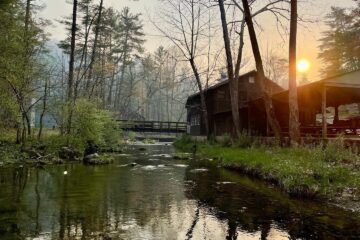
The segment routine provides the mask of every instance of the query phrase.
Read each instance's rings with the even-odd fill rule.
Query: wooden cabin
[[[336,136],[341,133],[352,136],[359,136],[360,132],[360,116],[359,112],[360,104],[360,71],[354,71],[307,84],[298,87],[299,117],[302,134],[315,136],[330,137]],[[267,124],[265,109],[263,100],[257,84],[257,75],[256,70],[243,75],[239,79],[239,90],[240,116],[243,129],[256,135],[271,136],[272,134]],[[230,104],[230,99],[228,81],[224,81],[209,88],[205,91],[209,120],[210,134],[217,136],[234,133]],[[266,79],[266,88],[271,93],[276,115],[285,136],[288,134],[289,108],[288,97],[288,90],[284,90],[271,80]],[[186,104],[188,114],[189,134],[196,136],[205,135],[205,128],[200,106],[200,97],[198,93],[189,97]],[[345,105],[348,108],[352,108],[351,113],[345,114],[340,111]]]
[[[229,89],[229,80],[224,80],[204,90],[205,95],[209,121],[210,135],[219,136],[226,134],[234,134],[233,123],[231,109],[231,103]],[[258,75],[256,71],[251,71],[239,77],[239,106],[241,126],[242,125],[244,129],[251,129],[253,128],[260,132],[265,133],[266,131],[266,120],[265,116],[260,116],[253,117],[249,115],[249,102],[261,98],[261,93],[258,87],[257,88]],[[200,94],[197,93],[190,96],[187,100],[186,105],[187,111],[188,133],[194,136],[201,136],[206,134],[205,126],[200,101]],[[277,93],[285,90],[269,79],[266,79],[266,89],[272,93]]]

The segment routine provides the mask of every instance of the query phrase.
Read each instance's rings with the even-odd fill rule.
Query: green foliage
[[[142,141],[144,144],[154,144],[155,142],[155,140],[154,139],[146,138]]]
[[[322,161],[332,163],[339,163],[343,161],[346,161],[351,160],[354,155],[352,152],[352,149],[348,148],[345,147],[344,139],[341,135],[340,137],[331,140],[326,144],[321,144],[310,149],[314,152],[313,157],[316,158],[320,159]]]
[[[290,193],[305,196],[312,196],[319,195],[331,198],[337,196],[347,189],[351,188],[360,189],[360,174],[358,168],[360,161],[360,157],[344,147],[343,143],[343,139],[339,138],[325,145],[313,146],[304,146],[295,148],[263,147],[242,148],[234,147],[224,147],[217,145],[199,144],[198,150],[198,154],[203,157],[208,157],[222,159],[220,165],[222,166],[240,170],[247,174],[254,175],[263,179],[279,183],[277,184]],[[180,147],[189,146],[190,142],[182,138]]]
[[[319,57],[324,64],[322,71],[324,76],[332,76],[343,73],[360,69],[360,49],[359,45],[360,33],[360,1],[355,9],[348,9],[336,7],[332,7],[330,12],[327,16],[327,22],[328,30],[322,33]]]
[[[83,142],[90,140],[92,140],[101,145],[113,145],[117,143],[120,137],[120,132],[118,128],[117,124],[110,112],[103,110],[99,108],[93,103],[86,99],[78,100],[74,109],[73,116],[73,124],[72,135],[83,140]]]
[[[136,135],[136,133],[132,131],[129,131],[127,134],[127,136],[128,140],[133,141],[135,141]]]
[[[173,143],[173,144],[177,150],[178,148],[180,151],[189,152],[190,152],[192,148],[195,143],[191,138],[191,136],[185,134],[183,135]]]

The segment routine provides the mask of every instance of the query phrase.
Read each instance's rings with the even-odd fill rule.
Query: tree
[[[77,12],[78,2],[77,0],[73,0],[73,8],[72,17],[71,36],[70,54],[69,67],[68,86],[68,101],[72,101],[73,95],[74,72],[75,58],[76,37],[77,27]]]
[[[350,9],[336,7],[332,7],[330,12],[327,16],[327,22],[328,30],[322,33],[321,44],[319,47],[320,51],[318,56],[324,64],[322,71],[322,76],[327,77],[332,76],[360,69],[360,6],[360,2],[357,2],[357,7]]]
[[[257,72],[259,77],[258,84],[260,88],[262,95],[266,112],[267,120],[270,126],[274,133],[276,141],[280,144],[282,140],[281,129],[278,121],[276,118],[271,96],[267,91],[265,87],[265,75],[261,57],[260,50],[258,44],[255,30],[253,24],[252,17],[248,2],[247,0],[242,0],[244,11],[245,19],[248,29],[251,43],[254,57],[255,59]]]
[[[201,42],[202,38],[209,35],[208,28],[208,18],[205,18],[205,13],[207,7],[203,1],[193,0],[168,0],[166,1],[168,8],[162,13],[162,17],[161,21],[167,25],[160,27],[154,23],[155,27],[161,32],[163,36],[170,40],[177,48],[181,53],[184,60],[189,63],[195,81],[200,95],[200,108],[202,113],[202,117],[205,127],[205,131],[208,138],[210,137],[208,114],[205,93],[198,62],[201,55]]]
[[[229,87],[231,102],[232,116],[236,134],[237,137],[240,137],[241,133],[241,128],[242,128],[240,120],[239,107],[239,90],[238,77],[234,75],[233,61],[230,43],[230,39],[227,25],[226,14],[223,0],[218,0],[221,16],[221,20],[222,24],[223,34],[225,49],[227,61],[227,72],[229,83]],[[234,71],[239,72],[240,69],[237,69]],[[240,64],[236,67],[240,68]]]
[[[297,94],[296,70],[296,49],[297,27],[297,0],[291,0],[290,32],[289,49],[289,132],[291,143],[296,145],[300,143],[300,139],[301,137],[300,133],[299,114]]]
[[[75,54],[76,41],[77,21],[77,10],[78,2],[77,0],[73,0],[72,24],[71,31],[71,35],[70,56],[69,65],[68,86],[68,93],[67,95],[69,107],[68,105],[68,111],[67,128],[66,133],[69,134],[71,133],[71,128],[72,118],[73,108],[75,104],[75,99],[73,98],[74,86],[74,76]]]
[[[31,137],[32,130],[30,112],[38,100],[32,101],[35,96],[35,91],[34,80],[40,77],[38,69],[39,61],[39,57],[45,50],[44,44],[47,39],[42,29],[47,23],[34,18],[33,15],[36,10],[31,0],[27,0],[25,6],[19,1],[14,0],[6,2],[9,4],[0,5],[1,24],[0,33],[0,48],[1,52],[0,61],[0,76],[5,84],[3,85],[11,94],[13,98],[13,102],[17,105],[17,116],[15,120],[17,131],[17,142],[24,145],[28,137]]]
[[[117,48],[113,50],[120,54],[120,58],[122,63],[120,72],[120,76],[119,80],[116,84],[114,107],[115,110],[121,110],[120,107],[121,107],[120,103],[122,92],[122,86],[124,81],[125,73],[127,67],[131,62],[134,57],[143,52],[144,36],[143,29],[143,25],[140,19],[141,14],[131,14],[129,8],[125,7],[121,12],[118,20],[116,24],[117,29],[115,34],[114,39],[117,43]]]
[[[89,68],[88,80],[86,84],[85,91],[88,92],[89,96],[90,97],[91,97],[91,93],[89,93],[90,89],[90,82],[92,78],[93,74],[93,66],[94,64],[97,51],[98,41],[100,29],[101,26],[100,26],[102,18],[103,6],[103,0],[100,0],[99,8],[98,13],[97,19],[95,27],[95,34],[91,57],[90,61]]]

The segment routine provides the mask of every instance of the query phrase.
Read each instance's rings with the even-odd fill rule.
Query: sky
[[[310,68],[307,74],[307,78],[311,81],[320,80],[319,70],[322,63],[317,59],[320,34],[327,28],[324,24],[324,17],[330,10],[331,6],[349,7],[354,6],[353,0],[308,0],[306,1],[299,1],[299,14],[312,22],[303,23],[304,26],[299,26],[298,35],[297,53],[298,59],[307,59],[310,63]],[[165,39],[158,36],[159,35],[148,19],[155,17],[161,5],[161,1],[157,0],[104,0],[105,7],[111,6],[116,9],[120,10],[127,5],[133,13],[141,13],[142,15],[146,37],[145,49],[149,52],[153,52],[159,45],[170,46],[170,43]],[[65,30],[63,26],[56,21],[65,16],[70,16],[72,6],[67,2],[73,2],[70,0],[36,0],[37,3],[46,4],[40,15],[44,18],[48,19],[52,21],[52,25],[48,27],[47,31],[51,34],[51,41],[56,42],[64,38]],[[258,20],[264,27],[263,31],[257,33],[262,51],[266,49],[273,49],[282,56],[287,57],[288,53],[288,49],[287,42],[283,40],[277,32],[275,23],[273,17],[269,15],[265,15]],[[247,55],[251,56],[249,50]]]

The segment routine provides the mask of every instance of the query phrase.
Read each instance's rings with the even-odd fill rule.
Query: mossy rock
[[[89,165],[106,165],[110,164],[114,162],[114,158],[111,156],[106,155],[90,154],[92,155],[85,156],[83,160],[84,164]]]
[[[78,161],[80,158],[82,154],[78,150],[68,147],[63,147],[59,150],[59,154],[58,152],[60,158],[66,160]]]

